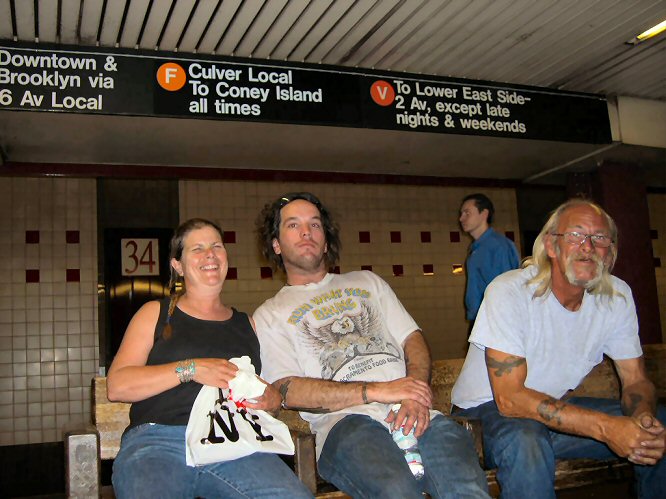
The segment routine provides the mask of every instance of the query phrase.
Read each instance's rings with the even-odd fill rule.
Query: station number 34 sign
[[[151,239],[135,238],[133,239],[121,239],[121,268],[123,276],[159,276],[159,256],[158,239]]]

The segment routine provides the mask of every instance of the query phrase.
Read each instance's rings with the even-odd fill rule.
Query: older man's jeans
[[[487,498],[487,480],[482,470],[469,433],[461,426],[450,419],[440,415],[433,418],[427,431],[417,440],[425,469],[425,477],[419,481],[414,478],[405,460],[403,452],[397,446],[384,425],[365,415],[349,415],[337,423],[328,435],[318,462],[318,468],[321,476],[355,499],[368,498],[422,498],[422,492],[428,492],[432,498]]]
[[[603,460],[617,457],[606,445],[593,439],[575,436],[552,431],[542,423],[529,419],[504,417],[500,415],[495,402],[491,401],[472,408],[459,411],[455,415],[480,419],[483,427],[484,449],[487,468],[498,468],[497,477],[501,490],[501,499],[544,498],[555,498],[554,485],[555,459],[587,458]],[[634,465],[636,480],[636,489],[638,497],[643,499],[666,498],[666,457],[653,466]],[[616,416],[622,415],[619,400],[584,397],[571,397],[567,403]],[[666,409],[660,406],[657,416],[663,425],[666,421]]]
[[[277,455],[258,453],[239,459],[196,467],[188,467],[185,462],[185,426],[172,426],[152,424],[145,424],[131,429],[123,436],[120,451],[114,462],[112,479],[115,496],[119,499],[178,499],[199,497],[212,498],[312,498],[312,495],[291,470]]]

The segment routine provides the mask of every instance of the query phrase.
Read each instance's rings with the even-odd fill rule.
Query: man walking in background
[[[481,304],[486,287],[497,276],[509,270],[518,268],[519,258],[517,250],[513,242],[504,236],[494,231],[490,226],[493,220],[494,212],[494,205],[488,197],[480,193],[476,193],[466,196],[462,201],[459,220],[463,231],[469,234],[474,240],[470,246],[466,264],[467,282],[465,296],[466,319],[473,324]]]

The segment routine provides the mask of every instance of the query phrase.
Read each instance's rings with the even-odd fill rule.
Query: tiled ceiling
[[[664,36],[636,45],[625,43],[642,31],[666,18],[665,0],[288,0],[0,0],[0,39],[90,46],[117,47],[258,58],[363,67],[513,83],[605,94],[614,94],[666,100],[666,40]]]
[[[626,43],[642,31],[666,18],[666,0],[0,0],[0,40],[82,46],[116,47],[327,64],[520,84],[666,101],[666,34],[636,45]],[[326,128],[220,122],[190,123],[183,133],[182,120],[156,121],[150,118],[92,117],[0,112],[0,146],[4,161],[45,161],[210,166],[364,172],[530,179],[550,171],[599,163],[603,151],[595,147],[509,139],[475,138],[436,134],[406,133],[397,141],[397,132],[338,130]],[[664,150],[648,150],[646,163],[663,167]],[[221,136],[231,137],[222,152],[213,146]],[[154,132],[137,142],[135,135],[150,126]],[[64,147],[75,136],[80,142],[80,148]],[[270,145],[259,149],[248,143],[248,132],[254,142]],[[303,139],[297,144],[287,137],[294,133]],[[176,156],[165,144],[188,154]],[[131,149],[116,146],[129,142],[136,145]],[[191,149],[185,140],[202,144]],[[235,143],[243,143],[243,149],[234,150]]]

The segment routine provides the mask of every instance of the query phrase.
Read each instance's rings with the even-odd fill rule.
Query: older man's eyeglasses
[[[588,237],[594,247],[603,248],[609,247],[613,242],[611,238],[605,235],[591,234],[587,234],[575,231],[568,231],[570,232],[558,233],[554,233],[551,235],[563,237],[566,243],[573,245],[583,245]]]

